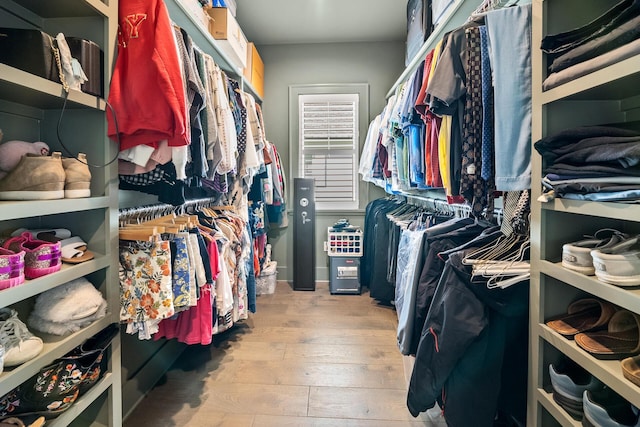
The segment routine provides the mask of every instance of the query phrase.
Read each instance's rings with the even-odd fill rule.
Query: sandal
[[[579,333],[600,329],[605,327],[616,311],[617,307],[609,302],[593,298],[583,298],[575,301],[568,306],[567,313],[547,321],[546,325],[563,336],[570,338]]]
[[[91,251],[87,250],[87,244],[78,236],[71,236],[71,231],[64,229],[47,230],[43,229],[41,230],[25,230],[33,235],[37,235],[39,239],[53,243],[59,242],[61,246],[61,260],[66,263],[71,264],[78,264],[89,260],[94,259],[95,255]]]
[[[639,332],[640,320],[640,316],[627,310],[620,310],[613,315],[609,322],[607,331],[580,333],[575,336],[575,341],[577,345],[597,358],[602,359],[622,359],[640,353],[640,336]]]

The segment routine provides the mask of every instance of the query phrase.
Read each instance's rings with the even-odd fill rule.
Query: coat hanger
[[[119,228],[119,240],[140,241],[156,241],[159,237],[160,233],[164,233],[166,231],[164,227],[152,226],[154,227],[129,227]]]

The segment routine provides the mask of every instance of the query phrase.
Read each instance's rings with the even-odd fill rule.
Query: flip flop
[[[607,331],[589,332],[577,334],[574,338],[577,345],[594,356],[599,359],[620,359],[640,353],[640,316],[627,310],[620,310],[613,315],[608,325]]]
[[[568,306],[567,313],[551,319],[546,322],[546,325],[563,336],[570,338],[579,333],[596,330],[606,326],[617,309],[616,306],[608,302],[594,298],[583,298],[575,301]]]
[[[635,356],[626,358],[621,361],[621,366],[623,373],[624,377],[636,385],[640,387],[640,354]]]

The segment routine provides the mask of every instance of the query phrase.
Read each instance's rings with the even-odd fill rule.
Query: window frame
[[[364,195],[366,190],[364,184],[359,178],[358,171],[359,159],[367,132],[369,115],[369,84],[321,84],[319,85],[289,85],[289,147],[290,151],[289,162],[289,170],[292,177],[302,177],[302,148],[300,118],[301,95],[357,95],[358,100],[356,128],[357,132],[354,153],[354,190],[355,200],[351,202],[316,202],[316,211],[353,211],[362,209]]]

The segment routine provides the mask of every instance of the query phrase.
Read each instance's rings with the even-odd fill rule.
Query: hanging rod
[[[187,200],[184,204],[177,206],[162,203],[125,208],[119,209],[119,221],[121,221],[136,218],[152,218],[172,214],[172,213],[181,214],[185,213],[191,209],[196,210],[202,209],[208,207],[217,206],[218,198],[201,198],[199,199],[195,199]]]

